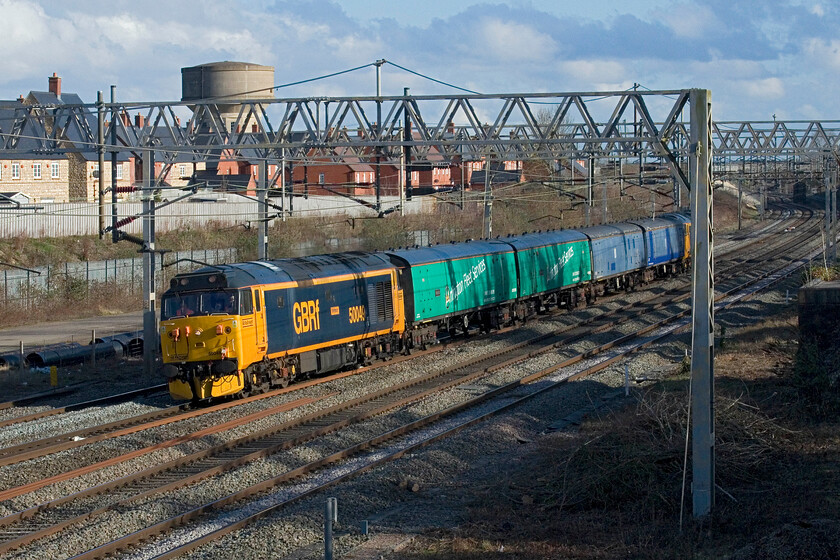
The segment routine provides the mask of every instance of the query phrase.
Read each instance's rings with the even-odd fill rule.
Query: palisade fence
[[[37,203],[20,209],[0,204],[0,238],[11,238],[24,235],[31,238],[94,235],[99,233],[98,204],[92,203]],[[200,228],[209,223],[233,227],[242,225],[255,227],[260,218],[258,202],[231,195],[226,198],[218,198],[216,202],[199,202],[181,201],[156,209],[155,218],[155,228],[157,232]],[[296,196],[291,207],[285,207],[294,217],[332,216],[363,217],[376,216],[375,212],[367,207],[339,196],[324,196],[304,198]],[[438,205],[432,197],[416,197],[409,201],[405,201],[405,212],[412,214],[432,211]],[[142,202],[118,202],[117,207],[118,219],[140,215],[142,211]],[[125,232],[138,235],[142,233],[142,219],[136,219],[120,228]],[[400,203],[398,197],[382,197],[381,202],[384,210],[392,209]],[[268,214],[273,217],[279,216],[280,199],[270,199],[276,207],[268,208]],[[106,225],[111,226],[110,201],[106,207]],[[371,205],[375,203],[375,197],[356,197],[366,201]]]
[[[58,290],[79,296],[88,294],[103,285],[111,284],[130,294],[142,294],[143,266],[143,257],[66,263],[27,270],[2,270],[2,292],[4,305],[28,308],[38,305],[42,300],[55,296]],[[237,262],[237,248],[195,250],[167,253],[166,261],[173,264],[162,270],[159,256],[155,259],[156,289],[158,293],[168,288],[169,278],[180,272],[187,272],[202,266],[198,261],[209,264],[216,264]]]

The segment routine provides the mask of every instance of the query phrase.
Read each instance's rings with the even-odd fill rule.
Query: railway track
[[[81,402],[18,416],[0,421],[0,428],[66,413],[101,406],[125,402],[141,397],[153,395],[168,390],[167,384],[157,384],[152,386],[137,389],[96,399],[92,399]],[[57,392],[50,392],[43,395],[35,396],[8,402],[0,403],[0,410],[24,406],[41,399],[55,396]]]
[[[16,417],[0,420],[0,429],[9,426],[41,419],[93,407],[129,401],[139,396],[147,396],[166,389],[165,383],[140,389],[119,394],[54,408],[21,415]],[[46,398],[53,398],[58,395],[76,392],[79,387],[70,387],[63,391],[49,391],[45,393],[19,399],[15,401],[0,402],[0,410],[6,410],[25,406]],[[771,218],[782,219],[789,210],[783,207],[771,207],[771,216],[768,220],[768,225],[759,225],[748,228],[737,235],[742,240],[749,239],[764,232],[770,228],[776,227]],[[83,433],[67,434],[71,438],[85,438]]]
[[[142,540],[146,554],[125,553],[129,557],[174,558],[278,511],[284,507],[402,456],[492,417],[540,394],[608,367],[627,355],[689,326],[688,319],[666,329],[665,324],[673,323],[689,313],[690,309],[685,309],[650,325],[641,331],[623,335],[522,378],[492,389],[456,405],[375,436],[259,483],[163,521],[74,557],[78,560],[110,556]],[[154,543],[147,542],[157,534],[173,530],[183,524],[213,514],[216,522],[202,524],[202,528],[189,527]],[[789,266],[767,270],[728,291],[744,290],[769,276],[788,273],[796,267]],[[260,500],[261,506],[234,508],[234,505],[283,484],[283,488]],[[531,385],[526,395],[521,392],[534,380],[557,375],[541,386]],[[318,483],[295,482],[300,477],[317,473]],[[601,360],[592,358],[610,349],[616,349],[611,356]],[[360,459],[347,465],[348,458],[364,456]],[[719,299],[729,298],[729,305],[735,298],[723,294]],[[408,440],[409,434],[423,433]],[[737,297],[748,297],[751,293],[745,292]],[[564,371],[577,364],[575,371]],[[500,367],[511,366],[509,361]],[[515,392],[513,400],[509,395]]]
[[[193,457],[192,461],[199,461],[217,453],[213,458],[211,462],[202,467],[206,474],[196,473],[189,474],[189,469],[185,469],[187,476],[181,478],[181,482],[176,482],[172,480],[167,480],[165,476],[156,483],[156,488],[135,487],[133,497],[129,491],[129,498],[121,494],[115,494],[116,503],[106,506],[102,506],[98,509],[79,514],[69,520],[65,519],[62,526],[80,521],[82,517],[93,516],[119,504],[125,505],[126,501],[130,501],[149,496],[153,493],[158,493],[170,490],[174,488],[173,484],[191,484],[202,478],[217,474],[223,470],[228,470],[260,457],[280,451],[285,446],[289,446],[318,436],[319,432],[312,431],[309,436],[299,435],[288,437],[281,442],[271,439],[276,434],[266,434],[265,442],[260,445],[260,449],[249,449],[245,441],[237,455],[223,458],[226,463],[219,464],[212,461],[218,461],[226,452],[230,452],[230,446],[221,446],[205,457]],[[326,430],[322,435],[339,429],[347,425],[362,421],[369,417],[400,406],[406,402],[423,398],[424,392],[408,395],[389,403],[376,403],[375,407],[364,411],[357,410],[348,418],[349,409],[336,410],[332,411],[338,415],[333,422],[324,425],[320,425],[320,429]],[[536,341],[530,341],[526,344],[520,345],[516,350],[528,349],[522,356],[513,356],[514,348],[504,353],[506,357],[503,360],[501,354],[485,359],[502,360],[494,366],[480,366],[478,361],[471,366],[478,368],[473,374],[467,375],[462,374],[446,382],[441,381],[443,373],[432,376],[438,379],[435,383],[441,384],[445,387],[450,384],[473,382],[479,377],[501,368],[510,366],[513,362],[528,357],[532,357],[536,353],[532,349]],[[619,317],[617,312],[615,317],[609,322],[603,317],[596,318],[589,327],[579,327],[582,332],[572,333],[570,329],[566,329],[563,334],[565,338],[551,341],[550,336],[540,337],[544,349],[553,348],[557,345],[566,345],[576,337],[579,338],[588,333],[605,331],[619,323],[627,322],[629,315]],[[23,525],[12,525],[36,514],[49,511],[51,515],[70,502],[68,498],[53,504],[44,504],[35,508],[30,508],[27,515],[22,511],[19,520],[14,520],[10,517],[0,521],[0,525],[15,528],[9,532],[30,531],[26,534],[32,536],[37,531],[41,531],[31,538],[23,537],[28,542],[45,535],[44,529],[36,528],[32,530],[25,529]],[[642,310],[640,304],[634,304],[626,309],[621,309],[622,313],[636,313],[636,316],[649,313],[651,309],[657,309],[675,301],[673,293],[669,292],[650,299]],[[104,549],[97,549],[97,552],[91,552],[94,556],[83,555],[78,558],[96,557],[95,554],[105,554]],[[333,458],[325,463],[319,461],[320,465],[312,468],[320,468],[340,458],[329,456]],[[576,359],[581,360],[592,354],[592,350],[579,355]],[[383,442],[371,440],[363,446],[374,445],[379,445]],[[424,391],[436,392],[442,390],[440,387],[430,387]],[[776,246],[774,250],[779,251],[778,247],[791,244],[792,239]],[[18,537],[18,545],[9,545],[9,548],[26,544]],[[120,541],[114,550],[126,545],[126,541]],[[158,473],[146,473],[149,477],[157,475],[164,471],[159,469]],[[319,421],[316,414],[308,420],[315,422]],[[75,512],[70,505],[64,509],[71,513]],[[611,342],[609,347],[619,344],[622,340]],[[109,484],[115,487],[120,486],[119,481]],[[12,538],[4,541],[4,543],[15,542]],[[183,514],[177,518],[183,520],[187,519]],[[206,511],[202,509],[195,515],[200,515]],[[225,504],[217,503],[212,507],[218,507]],[[602,351],[607,347],[602,347],[594,353]],[[398,391],[403,388],[393,388],[392,391]],[[287,426],[289,432],[293,431],[291,426]],[[161,527],[157,525],[155,530],[159,531]],[[638,332],[628,336],[638,336]],[[242,495],[232,500],[242,499]],[[600,325],[596,324],[598,320],[602,321]],[[375,395],[376,399],[384,395]],[[289,476],[297,476],[301,473],[297,473]],[[658,325],[650,328],[658,328]],[[552,336],[558,336],[557,332]],[[0,548],[1,551],[8,548]],[[657,298],[661,301],[655,302]],[[173,468],[178,467],[172,464]],[[254,490],[258,492],[263,490]],[[75,496],[79,498],[84,496]],[[54,524],[53,527],[59,526]]]

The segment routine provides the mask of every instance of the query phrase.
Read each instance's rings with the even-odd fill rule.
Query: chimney
[[[130,121],[130,117],[128,113],[124,110],[120,115],[122,121],[124,126],[128,128],[131,124]]]
[[[49,86],[49,91],[54,94],[59,98],[61,97],[61,78],[57,76],[55,71],[52,76],[48,78]]]
[[[135,116],[135,123],[136,127],[140,128],[144,128],[145,120],[143,116],[144,115],[138,114],[136,115]]]
[[[450,134],[454,134],[455,129],[454,124],[454,122],[450,121],[449,121],[446,126],[446,131]]]

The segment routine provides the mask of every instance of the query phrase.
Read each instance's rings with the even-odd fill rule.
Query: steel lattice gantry
[[[100,107],[110,119],[103,138],[116,138],[116,147],[139,154],[145,149],[155,150],[157,160],[166,164],[186,155],[199,162],[217,156],[221,149],[234,155],[243,149],[258,150],[267,158],[301,161],[326,155],[337,160],[348,154],[366,158],[377,147],[381,157],[398,157],[400,148],[410,145],[413,159],[421,162],[431,154],[447,157],[496,155],[517,161],[539,155],[558,157],[579,154],[604,157],[634,154],[642,144],[656,155],[686,155],[690,136],[684,113],[690,91],[560,93],[479,95],[224,100],[225,106],[236,105],[240,110],[234,121],[225,121],[217,102],[165,103],[105,103]],[[0,153],[15,154],[24,149],[20,139],[26,138],[25,150],[42,152],[95,151],[98,145],[110,144],[97,133],[96,119],[100,105],[20,105],[6,108],[0,119]],[[840,121],[713,122],[711,136],[716,156],[781,156],[797,153],[837,153],[840,142]],[[143,126],[132,125],[128,116],[141,115]],[[408,126],[413,133],[407,140],[402,131]]]
[[[717,133],[711,119],[711,93],[703,89],[690,90],[476,95],[224,100],[225,106],[238,105],[239,111],[235,119],[224,118],[216,101],[181,103],[116,103],[89,105],[24,105],[0,108],[0,154],[16,154],[27,150],[57,153],[73,151],[130,151],[144,162],[144,256],[154,258],[153,160],[162,162],[165,170],[181,157],[204,161],[250,153],[265,161],[339,160],[350,155],[365,160],[396,161],[410,149],[409,162],[473,157],[507,160],[577,157],[630,157],[643,151],[662,158],[679,184],[692,192],[694,269],[694,334],[692,366],[692,394],[703,399],[692,406],[694,445],[693,462],[694,514],[699,517],[710,512],[714,498],[712,348],[714,319],[711,162],[714,141],[720,142],[724,152],[772,144],[777,134],[793,145],[812,142],[836,146],[837,142],[824,126],[821,134],[789,139],[790,131],[762,134],[748,128]],[[154,289],[147,287],[146,336],[153,340],[155,309]],[[264,168],[261,164],[260,197],[264,202],[267,185]],[[140,114],[142,126],[131,126],[130,116]],[[146,367],[150,371],[154,356],[147,352]]]
[[[39,151],[60,152],[70,149],[92,151],[115,136],[116,148],[135,152],[139,156],[145,150],[155,150],[155,159],[166,164],[186,155],[198,161],[214,158],[222,151],[233,156],[243,150],[256,151],[267,159],[300,161],[327,156],[338,160],[349,155],[369,159],[374,152],[393,161],[403,147],[410,146],[413,161],[493,154],[499,158],[516,159],[587,154],[595,157],[636,153],[640,145],[661,156],[687,155],[687,125],[682,116],[689,99],[689,90],[651,92],[617,92],[480,95],[225,100],[225,105],[237,104],[240,109],[236,119],[225,121],[216,103],[102,103],[101,108],[110,119],[102,137],[97,134],[96,120],[98,105],[20,105],[0,119],[0,152],[15,153],[23,137],[35,140]],[[143,126],[130,125],[129,115],[141,115]],[[190,115],[184,127],[180,123],[184,114]],[[640,123],[628,127],[627,121]]]

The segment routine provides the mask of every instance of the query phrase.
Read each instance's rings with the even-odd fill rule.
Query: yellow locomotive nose
[[[238,367],[236,319],[230,317],[206,316],[175,318],[162,322],[160,327],[162,359],[163,363],[162,373],[168,378],[171,393],[175,398],[194,399],[204,399],[237,393],[243,389],[244,381]]]

